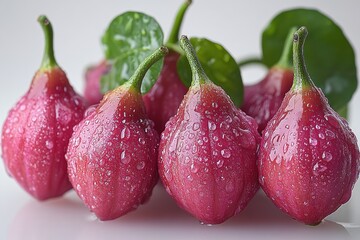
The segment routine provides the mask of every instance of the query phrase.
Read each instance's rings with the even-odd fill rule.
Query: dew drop
[[[280,136],[281,135],[277,134],[272,138],[272,143],[279,142]]]
[[[283,146],[283,153],[286,154],[288,150],[289,146],[289,144],[285,143]]]
[[[120,135],[121,139],[129,139],[130,137],[130,130],[126,127],[125,126],[122,130]]]
[[[212,131],[216,129],[216,124],[213,122],[212,121],[208,121],[208,129]]]
[[[214,108],[218,108],[218,104],[216,102],[212,102],[211,106]]]
[[[144,169],[145,165],[145,163],[146,162],[142,161],[138,163],[136,167],[139,171],[140,170]]]
[[[193,179],[191,175],[188,175],[187,178],[189,181],[193,181]]]
[[[76,147],[80,145],[81,141],[81,137],[77,137],[76,139],[75,137],[74,143],[75,148]]]
[[[335,133],[330,130],[326,129],[328,130],[325,130],[325,132],[326,136],[332,139],[336,138],[335,137]]]
[[[320,126],[318,124],[314,127],[319,130],[320,128]]]
[[[340,124],[337,118],[334,116],[330,114],[326,114],[324,117],[330,124],[331,125],[336,128],[339,128],[340,126]]]
[[[144,139],[143,138],[139,138],[138,140],[140,144],[144,145],[146,143]]]
[[[222,149],[220,153],[221,153],[221,155],[225,158],[230,158],[231,157],[231,153],[229,149]]]
[[[289,125],[285,125],[285,128],[288,129],[289,129]]]
[[[200,128],[200,124],[198,123],[194,123],[192,128],[193,128],[194,131],[198,130]]]
[[[328,152],[324,151],[322,154],[322,159],[328,162],[332,160],[332,154]]]
[[[317,139],[313,138],[310,137],[309,140],[310,145],[315,146],[316,146],[318,142]]]
[[[220,168],[223,166],[224,162],[224,160],[223,159],[219,159],[216,163],[217,167]]]
[[[130,162],[130,158],[128,157],[128,153],[127,155],[125,150],[123,151],[122,152],[120,158],[121,158],[121,162],[125,164],[129,163]]]
[[[22,111],[26,110],[26,104],[25,106],[24,104],[20,106],[20,110]]]
[[[319,133],[318,135],[320,139],[325,139],[325,135],[323,133]]]
[[[195,173],[199,170],[198,169],[195,165],[196,164],[192,163],[190,168],[191,172]]]
[[[45,145],[50,151],[52,149],[54,145],[52,141],[50,140],[46,140]]]
[[[187,156],[186,155],[184,163],[186,164],[190,162],[190,158]]]

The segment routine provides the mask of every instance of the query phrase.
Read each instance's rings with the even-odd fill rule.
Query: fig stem
[[[286,69],[292,69],[293,67],[292,61],[293,55],[293,36],[297,29],[296,27],[292,27],[289,31],[289,32],[284,43],[282,54],[277,64],[275,64],[275,66]]]
[[[293,40],[293,54],[294,74],[294,78],[292,88],[292,90],[301,90],[305,88],[310,88],[315,86],[308,73],[305,62],[303,51],[304,43],[306,38],[308,34],[307,28],[305,27],[301,27],[294,33]]]
[[[166,44],[177,44],[179,40],[179,33],[183,20],[185,14],[189,6],[191,5],[192,1],[193,0],[185,0],[183,4],[180,7],[175,18],[170,34]]]
[[[164,46],[162,46],[156,50],[142,62],[131,77],[125,84],[135,88],[138,92],[140,92],[142,83],[142,81],[149,68],[168,53],[168,48]]]
[[[192,73],[192,86],[194,85],[206,83],[208,81],[210,81],[205,73],[203,68],[198,58],[197,57],[196,53],[187,36],[183,35],[180,39],[180,45],[184,51],[190,65]]]
[[[45,15],[42,15],[38,17],[38,21],[40,24],[43,30],[45,38],[45,44],[43,57],[40,70],[48,70],[58,66],[58,65],[55,59],[53,45],[53,31],[51,23]]]

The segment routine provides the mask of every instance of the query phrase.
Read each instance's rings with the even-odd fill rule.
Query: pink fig
[[[271,67],[264,79],[253,85],[245,86],[244,91],[244,102],[241,108],[245,113],[257,120],[259,133],[261,133],[269,121],[275,114],[279,108],[285,95],[290,89],[293,82],[293,71],[291,59],[292,59],[292,41],[293,35],[296,29],[292,28],[285,42],[282,55],[278,63]]]
[[[345,119],[341,118],[329,105],[326,98],[320,89],[315,86],[306,69],[303,53],[303,46],[307,33],[307,29],[303,27],[294,33],[293,44],[294,80],[291,90],[286,95],[278,111],[265,129],[260,149],[260,154],[258,163],[260,184],[265,192],[277,206],[296,220],[312,225],[320,223],[323,219],[349,200],[352,189],[359,175],[360,156],[356,138]]]
[[[168,193],[173,197],[177,204],[201,221],[208,224],[216,224],[221,223],[237,213],[243,210],[259,188],[256,163],[258,146],[260,139],[255,120],[236,108],[229,97],[222,89],[211,82],[206,75],[196,56],[195,51],[186,37],[182,36],[180,40],[181,46],[184,50],[190,64],[193,75],[192,85],[181,104],[176,115],[169,120],[161,137],[159,152],[159,173],[162,181]]]
[[[81,97],[75,93],[62,69],[58,65],[55,59],[53,49],[53,33],[51,24],[45,16],[40,16],[38,20],[43,29],[45,36],[45,49],[41,67],[35,75],[28,91],[20,100],[10,112],[4,124],[2,134],[2,156],[8,173],[30,194],[39,200],[45,200],[51,198],[60,196],[72,187],[68,179],[65,155],[69,140],[73,130],[73,126],[80,122],[86,107]]]
[[[135,209],[149,198],[157,181],[157,153],[159,138],[152,121],[147,117],[140,89],[142,80],[149,67],[157,61],[167,53],[167,48],[162,47],[144,61],[133,75],[127,82],[106,94],[98,106],[90,111],[84,119],[76,126],[69,144],[67,155],[69,176],[76,192],[87,206],[100,220],[109,220],[117,218]]]
[[[84,97],[90,105],[98,104],[103,97],[103,93],[101,92],[100,83],[101,77],[107,73],[109,71],[110,67],[106,60],[103,60],[97,65],[91,67],[86,70],[85,77],[85,82]]]
[[[179,58],[179,54],[174,51],[170,51],[170,53],[165,57],[163,67],[158,79],[148,93],[146,93],[143,97],[147,112],[150,118],[154,121],[156,130],[160,133],[164,130],[166,122],[173,116],[176,114],[178,108],[188,89],[181,80],[177,72],[177,62]],[[181,6],[176,17],[168,40],[166,45],[177,47],[179,36],[180,27],[187,9],[191,5],[191,0],[186,0]]]

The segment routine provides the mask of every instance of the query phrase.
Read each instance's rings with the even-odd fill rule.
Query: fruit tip
[[[45,16],[47,15],[40,15],[37,20],[40,24],[44,24],[45,26],[49,24],[50,23],[47,17]]]
[[[167,55],[169,51],[167,47],[166,46],[162,46],[161,45],[160,50],[164,55]]]
[[[191,0],[186,0],[186,3],[189,5],[191,5],[193,1]]]
[[[298,42],[300,38],[305,38],[307,36],[308,32],[307,28],[304,26],[300,27],[294,34],[294,37],[293,38],[294,42]]]

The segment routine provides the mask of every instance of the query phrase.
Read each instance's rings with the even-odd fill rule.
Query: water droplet
[[[314,127],[319,130],[320,128],[320,126],[318,124]]]
[[[230,180],[226,183],[225,188],[226,192],[230,193],[234,191],[235,188],[234,183],[232,180]]]
[[[126,139],[130,138],[130,134],[131,134],[129,129],[125,126],[122,130],[120,135],[121,139]]]
[[[200,146],[203,145],[203,140],[199,139],[198,140],[197,142]]]
[[[228,149],[222,149],[221,151],[221,155],[225,158],[230,158],[231,154],[230,150]]]
[[[315,176],[317,176],[322,172],[324,172],[327,168],[327,167],[318,163],[316,163],[313,168],[313,172]]]
[[[187,178],[189,181],[193,181],[193,179],[191,175],[188,175]]]
[[[216,163],[217,167],[220,168],[223,166],[224,162],[224,160],[223,159],[219,159]]]
[[[185,164],[186,164],[190,162],[190,159],[187,155],[185,158],[185,162],[184,160]]]
[[[198,123],[194,123],[193,126],[193,130],[195,131],[199,129],[200,128],[200,124]]]
[[[309,140],[310,145],[316,146],[318,142],[317,139],[313,138],[310,137]]]
[[[198,169],[195,165],[196,164],[192,163],[190,168],[191,172],[195,173],[199,170]]]
[[[331,125],[336,128],[340,127],[340,124],[338,119],[334,116],[330,114],[326,114],[324,117],[330,124]]]
[[[81,187],[79,183],[78,185],[77,183],[76,188],[78,191],[81,191]]]
[[[286,154],[288,150],[289,146],[289,144],[285,143],[283,146],[283,153]]]
[[[216,129],[216,124],[214,122],[210,121],[208,121],[208,129],[213,131],[214,130]]]
[[[192,133],[189,134],[189,139],[192,139],[196,136]]]
[[[320,139],[325,139],[325,135],[323,133],[319,133],[318,135]]]
[[[279,142],[280,136],[281,135],[277,134],[272,138],[272,143]]]
[[[289,129],[289,125],[285,125],[285,128],[288,129]]]
[[[322,159],[328,162],[332,160],[332,154],[328,152],[324,151],[322,154]]]
[[[130,158],[128,157],[128,153],[127,155],[125,150],[123,151],[122,152],[120,158],[121,158],[121,162],[125,164],[129,163],[130,162]]]
[[[144,145],[146,143],[144,139],[143,138],[139,138],[138,140],[140,144]]]
[[[22,111],[26,110],[26,105],[22,104],[20,107],[21,112]]]
[[[136,167],[139,171],[140,170],[144,169],[145,165],[145,163],[146,162],[142,161],[138,163]]]
[[[336,138],[335,137],[335,133],[330,130],[326,129],[325,132],[326,136],[332,139]]]
[[[216,102],[212,102],[211,106],[214,108],[218,108],[218,104]]]
[[[80,145],[81,141],[81,137],[77,137],[76,139],[75,137],[74,143],[75,148],[76,147]]]
[[[107,170],[106,174],[108,175],[106,176],[110,176],[112,172],[111,170]]]
[[[54,145],[52,141],[50,140],[46,140],[45,144],[48,149],[51,150],[52,149]]]

